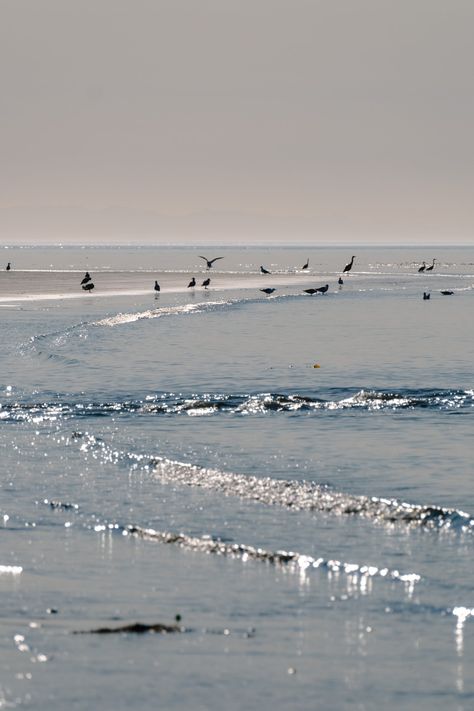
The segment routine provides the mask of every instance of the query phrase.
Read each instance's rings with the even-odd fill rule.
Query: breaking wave
[[[300,481],[251,476],[222,471],[159,457],[153,457],[122,452],[111,447],[103,440],[90,435],[77,432],[74,437],[81,442],[80,448],[84,452],[111,463],[125,462],[133,468],[146,468],[160,482],[168,485],[194,487],[270,506],[278,506],[297,511],[317,512],[339,516],[358,516],[376,523],[391,525],[398,524],[414,528],[474,533],[474,519],[466,512],[434,505],[414,504],[397,499],[354,494],[337,491],[328,486],[311,481]]]
[[[298,393],[246,393],[236,394],[214,393],[158,393],[135,400],[126,399],[87,401],[70,400],[59,396],[51,402],[26,402],[13,401],[12,394],[0,404],[0,420],[19,421],[55,421],[60,418],[77,419],[126,415],[149,416],[169,415],[210,416],[219,414],[241,416],[254,416],[272,413],[309,413],[359,411],[396,411],[426,409],[441,411],[454,411],[471,412],[474,405],[474,390],[400,390],[396,391],[360,390],[351,395],[341,389],[333,389],[326,392],[314,393],[306,395]]]
[[[339,573],[363,579],[379,577],[411,584],[418,582],[422,577],[416,573],[402,573],[398,571],[365,564],[349,563],[334,559],[315,558],[311,556],[291,551],[271,551],[247,545],[236,543],[228,543],[207,536],[199,537],[193,537],[180,533],[174,533],[159,531],[134,525],[119,527],[124,535],[131,535],[142,539],[159,543],[178,546],[185,550],[240,559],[244,562],[251,561],[263,562],[272,565],[282,567],[286,566],[299,571],[306,572],[317,569],[332,573]],[[95,531],[108,530],[106,525],[97,525]]]
[[[241,300],[221,300],[217,301],[209,301],[192,304],[188,303],[183,305],[163,307],[153,309],[149,309],[141,312],[121,313],[92,322],[88,325],[95,326],[102,326],[113,327],[135,322],[140,320],[158,318],[167,316],[196,314],[222,307],[228,306],[238,302]]]

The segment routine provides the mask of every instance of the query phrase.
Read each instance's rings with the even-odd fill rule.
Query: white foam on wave
[[[297,510],[317,511],[339,515],[357,515],[374,521],[392,524],[399,523],[411,526],[439,529],[474,530],[474,523],[467,513],[447,508],[407,503],[394,498],[388,499],[371,496],[355,495],[334,491],[327,487],[313,482],[274,479],[228,473],[164,459],[155,462],[154,475],[163,482],[203,488],[269,505],[278,505]]]
[[[0,565],[0,574],[5,574],[18,575],[22,573],[24,569],[20,566],[6,565]]]
[[[335,491],[324,485],[309,481],[300,481],[251,476],[221,471],[163,458],[132,454],[112,449],[107,443],[88,434],[76,433],[76,438],[82,439],[81,450],[86,453],[90,452],[94,458],[99,457],[109,462],[129,460],[135,468],[143,467],[149,469],[157,479],[166,484],[194,487],[267,505],[276,505],[294,510],[327,513],[340,516],[344,515],[359,516],[377,523],[392,525],[401,524],[409,527],[459,532],[474,532],[474,520],[465,512],[444,507],[409,503],[393,498],[359,495]]]
[[[140,320],[158,318],[164,316],[199,313],[206,310],[216,307],[230,305],[234,301],[224,300],[218,301],[202,302],[195,304],[186,304],[178,306],[161,307],[140,312],[130,313],[120,313],[113,316],[89,323],[93,326],[105,326],[112,327],[135,322]]]
[[[271,551],[239,543],[226,543],[219,539],[214,539],[208,536],[198,537],[189,536],[182,533],[173,533],[132,525],[123,528],[121,533],[164,544],[174,544],[185,550],[207,554],[212,554],[240,559],[244,562],[251,561],[258,561],[281,567],[287,566],[302,573],[317,569],[325,571],[330,574],[342,574],[359,579],[361,589],[365,590],[364,581],[376,577],[406,583],[410,588],[410,593],[415,583],[421,581],[421,576],[416,573],[402,573],[395,569],[364,564],[344,562],[336,559],[315,558],[309,555],[286,550]]]

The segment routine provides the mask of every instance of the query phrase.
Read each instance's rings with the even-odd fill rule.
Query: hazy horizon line
[[[449,248],[447,249],[462,248],[467,249],[474,246],[464,243],[398,243],[355,242],[339,243],[323,242],[313,245],[303,242],[288,242],[284,241],[268,242],[258,242],[254,244],[205,242],[199,244],[195,242],[165,243],[131,243],[105,241],[98,243],[70,242],[65,243],[57,242],[48,243],[44,242],[39,243],[23,242],[0,244],[0,249],[31,248],[76,248],[89,249],[112,248],[126,249],[133,248],[146,249],[163,248],[222,249],[233,249],[238,248],[242,250],[252,249],[265,247],[270,248],[290,248],[325,249],[329,248],[338,249],[350,249],[354,248],[363,249],[377,248],[392,249],[412,249],[422,248],[427,249],[431,248],[436,249]]]

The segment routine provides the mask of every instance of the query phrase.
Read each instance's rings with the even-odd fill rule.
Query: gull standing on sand
[[[328,283],[326,285],[321,287],[315,288],[309,288],[304,290],[304,292],[310,294],[311,296],[315,294],[316,293],[320,293],[324,294],[328,291],[329,287]]]
[[[194,277],[193,277],[191,281],[189,283],[187,288],[192,288],[196,286],[196,281]]]
[[[206,290],[209,285],[212,279],[208,278],[202,282],[202,285]]]
[[[343,272],[344,273],[350,272],[353,266],[354,260],[357,257],[353,256],[352,255],[351,261],[344,267]]]
[[[207,265],[207,269],[210,269],[215,261],[216,261],[223,258],[224,257],[218,257],[211,260],[209,260],[205,257],[204,256],[200,256],[198,257],[205,260]]]

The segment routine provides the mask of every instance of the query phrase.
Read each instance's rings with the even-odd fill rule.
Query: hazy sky
[[[306,241],[314,243],[471,243],[474,232],[474,0],[0,0],[0,242],[41,241],[219,242]]]

